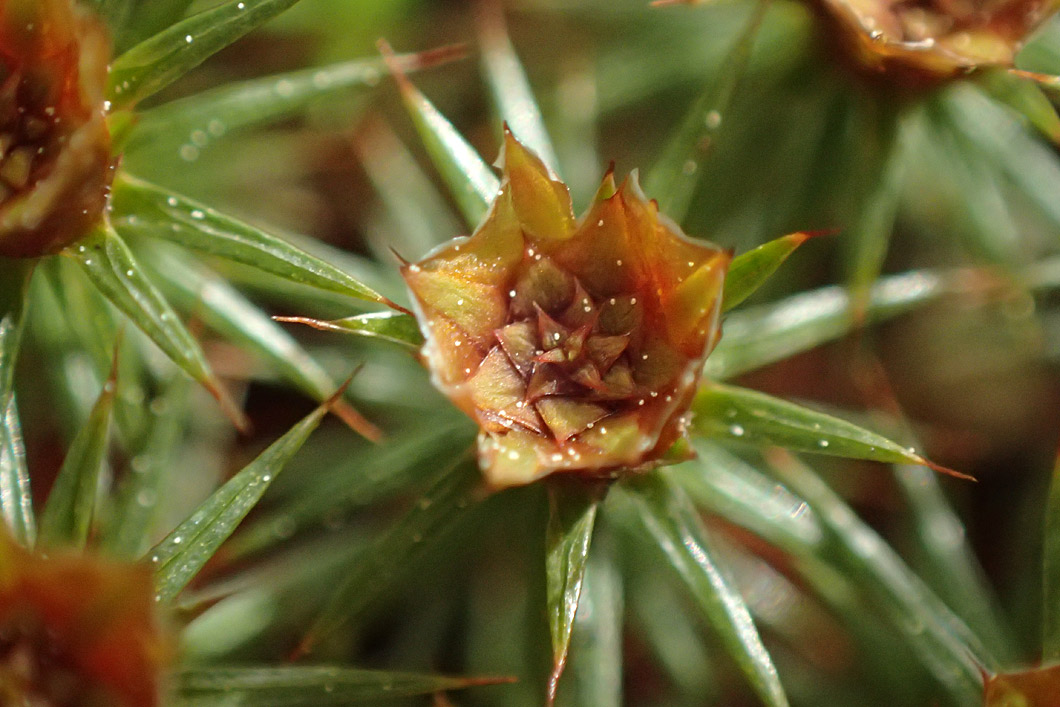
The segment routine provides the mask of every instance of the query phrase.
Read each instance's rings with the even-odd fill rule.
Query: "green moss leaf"
[[[25,262],[0,259],[0,512],[17,542],[29,548],[35,541],[36,529],[21,429],[13,386],[15,366],[21,342],[28,284],[33,269]]]
[[[300,422],[210,496],[184,521],[148,553],[156,573],[157,598],[161,601],[170,601],[190,582],[256,504],[279,472],[301,447],[312,432],[319,424],[326,411],[325,407],[320,407]]]
[[[548,687],[549,702],[555,699],[558,681],[565,667],[588,558],[598,502],[597,491],[580,483],[566,484],[558,481],[549,485],[549,518],[546,537],[546,572],[547,604],[553,656],[553,667]]]
[[[769,278],[794,251],[813,235],[800,232],[778,238],[733,258],[726,274],[722,307],[723,311],[728,311],[742,302],[766,282]]]
[[[707,384],[697,394],[691,407],[695,415],[691,426],[695,433],[709,437],[734,440],[760,446],[776,446],[797,451],[884,462],[927,465],[956,475],[960,474],[936,466],[920,455],[883,436],[841,419],[757,391],[720,384]]]
[[[417,499],[414,506],[391,528],[377,539],[355,559],[344,582],[332,592],[327,604],[313,623],[302,642],[300,652],[309,652],[323,639],[333,634],[377,602],[390,590],[402,567],[415,562],[436,539],[452,527],[464,514],[465,509],[480,496],[480,475],[477,468],[461,459],[454,465],[445,466],[435,477],[433,485]],[[402,558],[401,563],[395,563],[394,558]]]
[[[384,52],[391,71],[397,81],[403,100],[413,122],[435,166],[460,209],[468,226],[474,228],[481,221],[499,189],[499,180],[490,168],[444,116],[437,109],[407,78],[387,46]]]
[[[124,241],[108,226],[98,230],[64,252],[78,263],[89,278],[108,300],[121,311],[157,345],[169,358],[194,379],[204,385],[219,402],[226,413],[236,424],[245,425],[243,414],[235,407],[212,372],[200,346],[149,278]]]
[[[277,321],[304,324],[321,330],[332,331],[359,336],[378,338],[416,350],[423,345],[424,340],[417,323],[414,317],[398,312],[380,312],[353,316],[336,320],[321,320],[305,317],[276,317]]]
[[[495,3],[484,3],[480,9],[478,26],[482,65],[490,90],[496,112],[523,144],[535,152],[550,169],[556,172],[558,164],[549,136],[525,72],[508,34],[500,5]]]
[[[99,479],[108,446],[116,383],[116,361],[115,367],[105,384],[84,426],[73,440],[49,495],[41,517],[39,540],[41,545],[52,547],[67,545],[82,548],[87,542],[96,510]]]
[[[204,205],[124,174],[115,183],[112,194],[115,225],[120,231],[161,238],[191,250],[251,266],[293,282],[367,301],[388,304],[389,300],[336,267],[279,238],[215,211]]]
[[[726,318],[723,337],[705,365],[705,376],[714,379],[726,379],[813,348],[824,343],[835,340],[856,329],[859,324],[852,310],[852,298],[846,288],[832,286],[795,295],[775,303],[757,306],[733,313]],[[913,271],[883,278],[871,288],[863,321],[880,321],[890,318],[960,289],[960,273],[934,273],[926,271]]]
[[[252,30],[294,5],[299,0],[230,0],[224,4],[204,11],[170,26],[126,51],[113,61],[110,68],[107,93],[113,110],[132,105],[157,92],[197,66],[208,57],[237,40]]]
[[[686,495],[663,473],[657,473],[618,487],[611,493],[620,503],[633,513],[667,558],[675,573],[686,587],[725,647],[764,704],[770,707],[786,707],[788,701],[769,653],[763,644],[745,602],[713,559],[705,528]]]
[[[310,707],[379,701],[506,682],[504,678],[469,678],[324,666],[286,666],[282,667],[201,667],[185,669],[176,676],[181,704],[222,707]]]

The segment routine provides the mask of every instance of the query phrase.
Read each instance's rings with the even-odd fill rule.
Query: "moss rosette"
[[[435,385],[480,425],[478,460],[488,483],[497,488],[527,484],[555,472],[603,478],[687,458],[686,431],[690,405],[706,358],[720,337],[720,303],[731,252],[688,238],[643,195],[633,175],[617,187],[609,172],[587,213],[575,220],[567,187],[555,179],[541,160],[506,131],[501,159],[502,181],[497,195],[482,223],[471,236],[448,242],[420,262],[402,268],[426,342],[423,352]]]

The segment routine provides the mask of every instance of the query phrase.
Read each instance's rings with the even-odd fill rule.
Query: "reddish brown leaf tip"
[[[374,443],[381,441],[384,436],[382,430],[363,417],[352,405],[342,399],[356,375],[360,372],[363,366],[358,366],[344,382],[328,399],[323,402],[322,406],[341,420],[351,429]]]
[[[935,463],[925,458],[920,457],[921,463],[934,471],[960,479],[977,483],[978,479],[972,476]]]
[[[249,419],[244,412],[235,402],[219,381],[213,377],[203,383],[207,390],[216,400],[225,416],[241,434],[248,435],[252,433],[253,427]]]

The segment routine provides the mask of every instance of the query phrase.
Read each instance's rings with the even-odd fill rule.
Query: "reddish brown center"
[[[77,707],[85,703],[86,693],[83,677],[71,667],[71,662],[53,635],[31,615],[23,614],[8,620],[0,629],[0,704],[27,705],[34,707]]]
[[[13,194],[29,189],[43,177],[67,138],[66,131],[62,129],[62,118],[57,99],[61,94],[54,85],[51,71],[45,72],[29,68],[23,69],[0,64],[0,203]]]
[[[508,323],[495,331],[495,344],[469,382],[480,418],[490,431],[520,429],[551,437],[560,445],[608,416],[645,405],[645,398],[659,396],[659,390],[642,385],[634,357],[648,358],[641,345],[640,333],[644,307],[635,295],[594,298],[578,280],[550,261],[529,251],[531,263],[508,293],[510,299]]]

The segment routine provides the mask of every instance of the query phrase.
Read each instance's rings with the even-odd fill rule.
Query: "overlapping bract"
[[[33,257],[55,252],[86,234],[101,219],[113,170],[105,111],[104,90],[110,51],[107,35],[98,20],[72,0],[0,0],[0,256]]]
[[[928,82],[948,78],[983,66],[1010,66],[1027,36],[1060,8],[1057,0],[901,0],[820,0],[821,7],[836,21],[838,39],[862,68],[913,82]]]
[[[0,705],[111,705],[115,707],[156,707],[160,702],[160,675],[167,648],[156,620],[151,568],[129,565],[78,555],[58,555],[47,558],[30,553],[14,543],[4,527],[0,527]]]
[[[682,454],[674,445],[684,438],[687,411],[705,359],[718,339],[721,293],[730,254],[708,244],[689,240],[642,195],[633,177],[617,188],[609,174],[588,212],[576,221],[566,186],[552,179],[544,163],[506,132],[501,188],[486,218],[472,236],[446,244],[423,261],[403,268],[427,343],[424,352],[437,386],[481,426],[478,457],[488,482],[496,487],[525,484],[557,471],[604,477],[622,470],[648,468]]]

